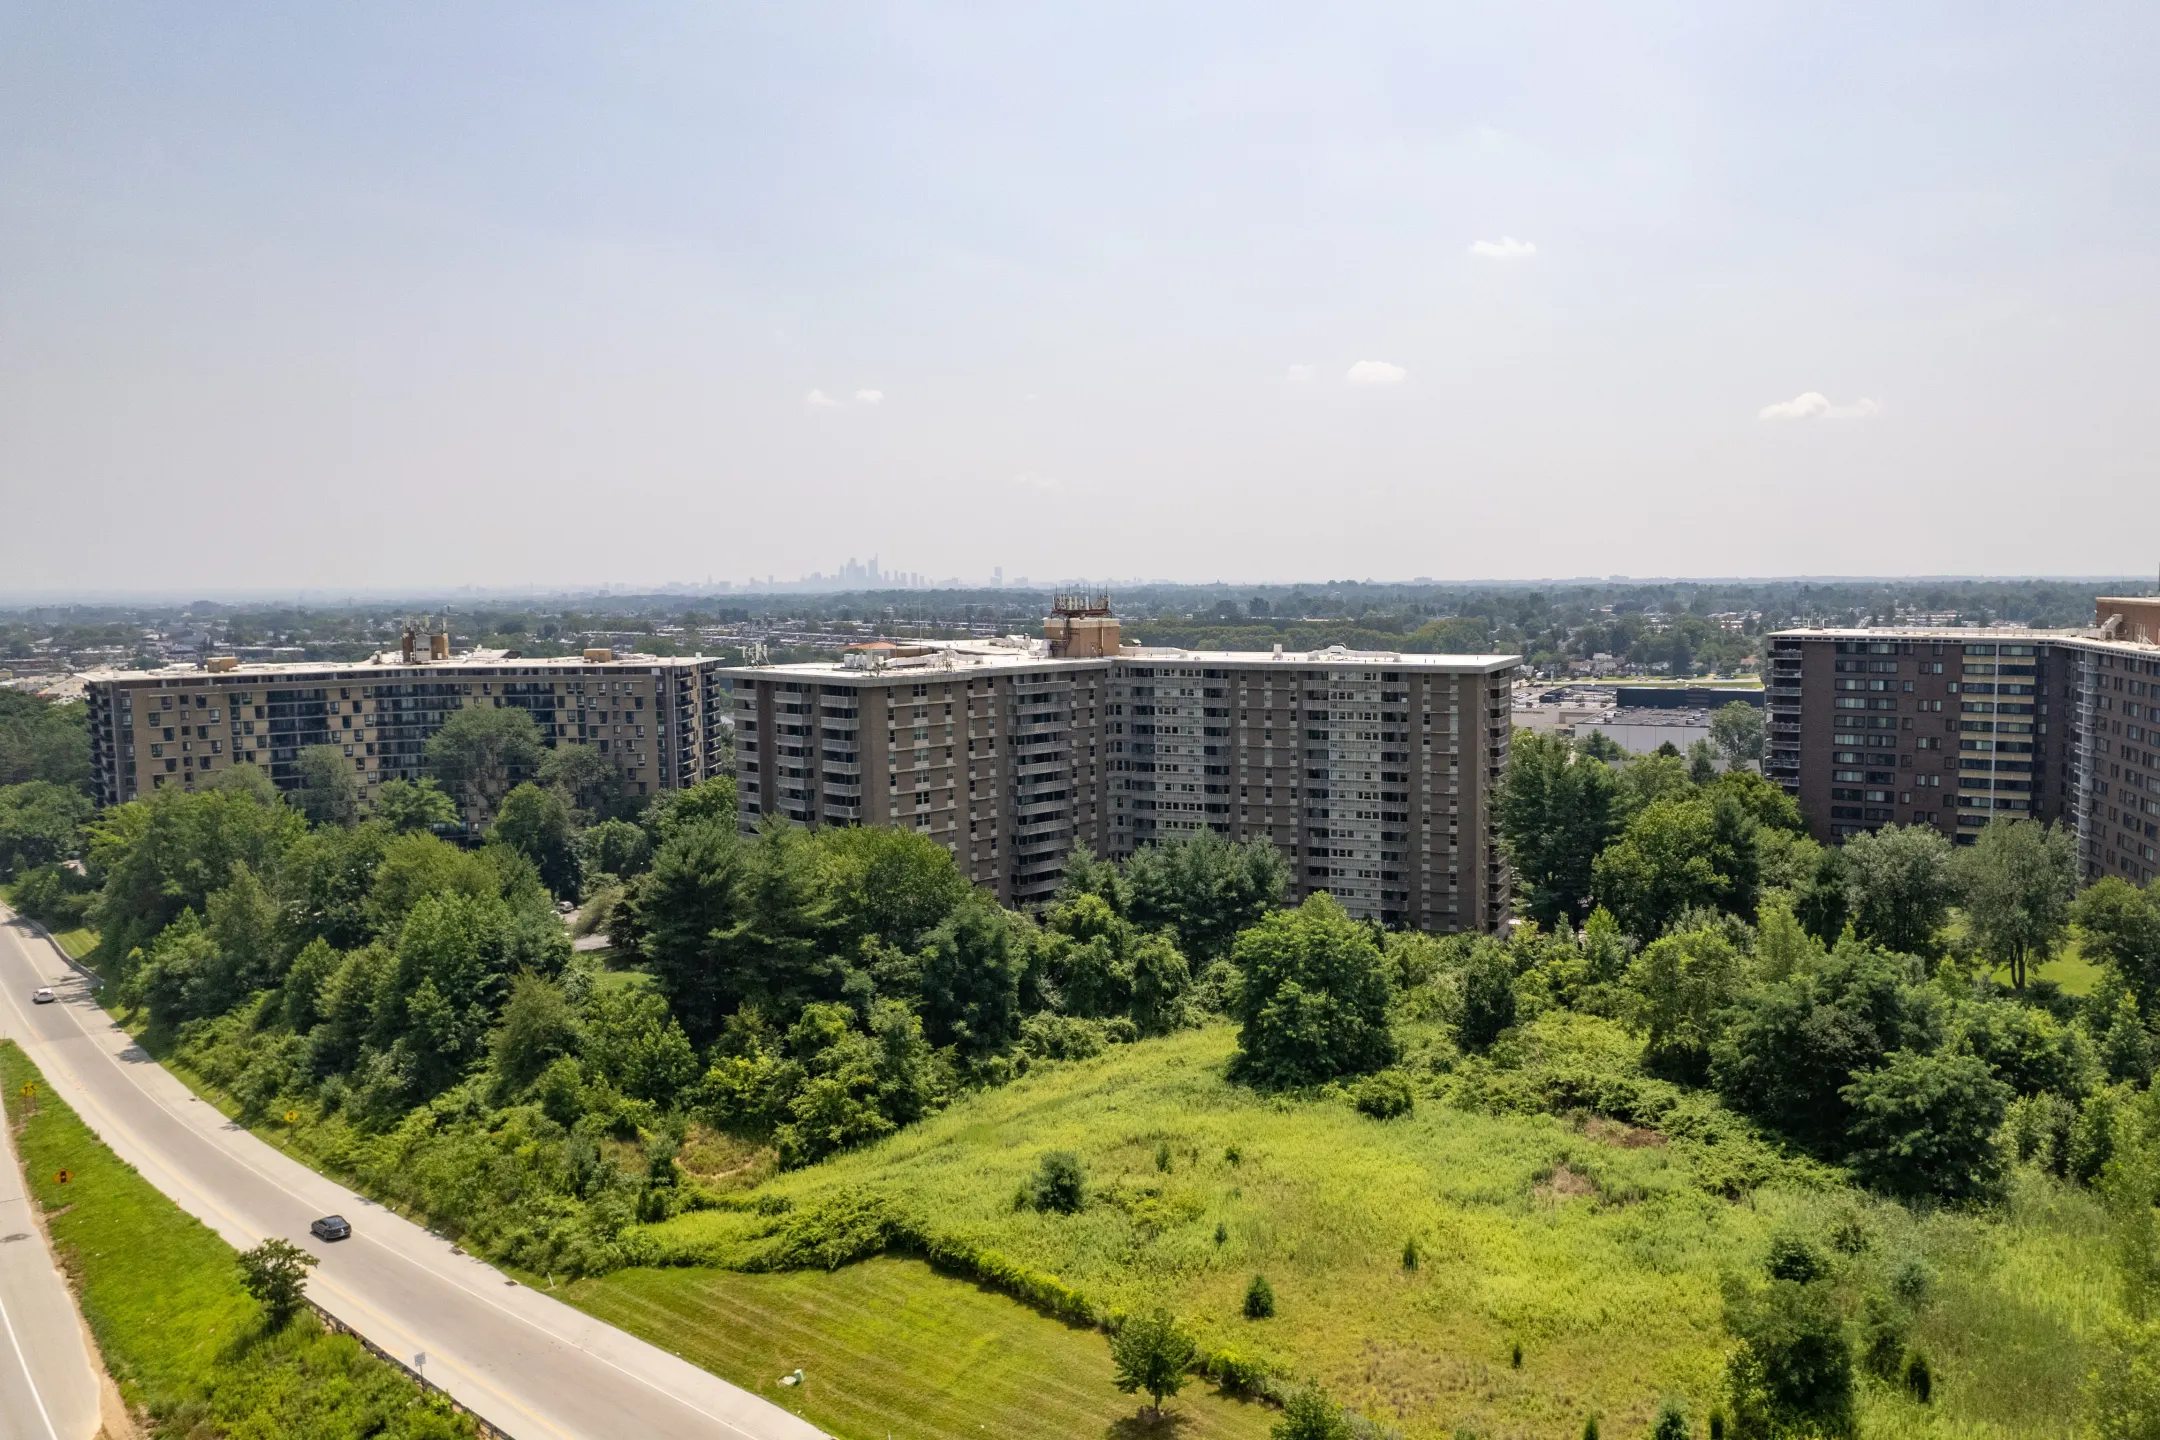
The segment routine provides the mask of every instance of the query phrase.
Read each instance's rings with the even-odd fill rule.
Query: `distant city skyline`
[[[10,541],[0,585],[19,593],[83,590],[88,561],[140,591],[339,590],[808,576],[874,550],[913,575],[1390,576],[1514,580],[1568,574],[2146,573],[2160,440],[2149,397],[2160,335],[2159,26],[2127,0],[1934,11],[1837,1],[1810,9],[1355,4],[1320,10],[703,7],[544,11],[500,2],[288,10],[242,0],[209,10],[14,6],[0,22],[0,517]]]

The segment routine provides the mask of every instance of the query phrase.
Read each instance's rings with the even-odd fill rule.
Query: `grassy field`
[[[1131,1424],[1136,1404],[1113,1389],[1107,1344],[1099,1332],[1055,1323],[1002,1296],[936,1273],[919,1260],[875,1259],[835,1271],[753,1275],[706,1269],[640,1269],[568,1285],[556,1293],[601,1318],[654,1339],[701,1366],[751,1388],[848,1440],[916,1440],[985,1434],[1094,1440]],[[1168,1407],[1174,1424],[1159,1431],[1193,1440],[1265,1437],[1275,1412],[1256,1403],[1225,1398],[1197,1379]],[[800,1366],[806,1373],[802,1388],[782,1387],[777,1379]]]
[[[65,1105],[50,1095],[35,1067],[14,1043],[0,1041],[0,1087],[34,1196],[47,1216],[53,1242],[111,1372],[131,1407],[149,1416],[151,1434],[162,1436],[307,1436],[314,1440],[357,1440],[370,1435],[425,1440],[472,1434],[469,1424],[442,1411],[400,1372],[368,1355],[355,1340],[329,1335],[307,1316],[272,1335],[264,1332],[260,1308],[242,1289],[232,1249],[112,1154]]]
[[[1575,1436],[1591,1413],[1615,1436],[1646,1428],[1662,1397],[1678,1396],[1698,1419],[1716,1402],[1727,1348],[1718,1283],[1723,1272],[1757,1270],[1771,1233],[1787,1225],[1822,1238],[1842,1222],[1869,1238],[1852,1271],[1876,1275],[1916,1257],[1940,1278],[1921,1325],[1939,1374],[1938,1404],[1925,1409],[1872,1389],[1865,1403],[1870,1428],[1916,1434],[2071,1436],[2085,1346],[2112,1296],[2099,1214],[2085,1197],[2040,1177],[2022,1177],[2011,1204],[1992,1216],[1916,1215],[1847,1190],[1759,1190],[1740,1202],[1705,1194],[1661,1137],[1615,1125],[1469,1113],[1426,1101],[1405,1119],[1371,1121],[1340,1100],[1274,1101],[1223,1080],[1232,1034],[1219,1027],[1125,1048],[982,1094],[883,1144],[767,1183],[802,1211],[844,1188],[875,1189],[935,1225],[1122,1307],[1165,1302],[1212,1344],[1263,1355],[1410,1435]],[[577,1303],[664,1344],[730,1305],[761,1315],[791,1305],[788,1342],[749,1354],[714,1340],[693,1358],[746,1384],[804,1350],[850,1354],[883,1329],[942,1331],[971,1287],[918,1266],[883,1260],[829,1274],[729,1275],[725,1267],[753,1262],[768,1221],[747,1213],[702,1211],[652,1228],[672,1259],[709,1268],[625,1272],[574,1288]],[[1045,1151],[1082,1155],[1096,1198],[1075,1217],[1015,1209],[1013,1195]],[[1266,1273],[1279,1300],[1275,1319],[1245,1321],[1239,1303],[1252,1274]],[[1038,1318],[1034,1330],[1088,1348],[1102,1367],[1103,1341]],[[1100,1434],[1078,1413],[1070,1424],[1029,1433]],[[1415,1271],[1403,1267],[1404,1242],[1415,1237],[1423,1254]],[[878,1430],[834,1420],[840,1434],[874,1436]],[[1041,1373],[1080,1374],[1065,1362]]]

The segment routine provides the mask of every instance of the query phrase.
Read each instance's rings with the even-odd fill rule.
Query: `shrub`
[[[1348,1440],[1352,1433],[1340,1407],[1316,1384],[1308,1384],[1292,1391],[1284,1400],[1283,1413],[1270,1430],[1270,1440]]]
[[[1414,1107],[1415,1095],[1408,1078],[1399,1071],[1385,1071],[1358,1082],[1351,1090],[1353,1103],[1360,1112],[1376,1119],[1389,1119],[1410,1113]]]
[[[270,1329],[281,1329],[304,1304],[307,1271],[319,1262],[317,1258],[283,1239],[271,1238],[236,1257],[244,1289],[262,1305]]]
[[[1086,1195],[1085,1171],[1078,1157],[1070,1152],[1058,1151],[1044,1155],[1026,1190],[1028,1203],[1037,1210],[1054,1213],[1074,1214],[1084,1207]]]
[[[1253,1320],[1272,1318],[1276,1312],[1275,1296],[1271,1286],[1264,1275],[1255,1274],[1248,1285],[1243,1302],[1243,1312],[1246,1319]]]
[[[1402,1253],[1402,1267],[1406,1270],[1415,1270],[1419,1268],[1422,1256],[1421,1251],[1415,1236],[1406,1239]]]
[[[1651,1430],[1651,1440],[1687,1440],[1689,1431],[1684,1412],[1674,1400],[1667,1399],[1661,1405]]]
[[[1905,1387],[1915,1400],[1924,1405],[1931,1403],[1933,1382],[1931,1367],[1924,1353],[1914,1349],[1906,1358],[1902,1379]]]
[[[1805,1237],[1791,1231],[1783,1231],[1772,1238],[1766,1262],[1767,1273],[1774,1279],[1805,1284],[1824,1277],[1829,1271],[1824,1258]]]
[[[1863,1303],[1861,1364],[1869,1373],[1886,1382],[1897,1381],[1904,1358],[1908,1327],[1905,1316],[1887,1297],[1871,1292]]]
[[[1271,1369],[1265,1361],[1226,1349],[1208,1353],[1200,1363],[1200,1372],[1213,1381],[1226,1393],[1255,1397],[1264,1393],[1271,1378]]]
[[[1728,1365],[1728,1387],[1738,1430],[1745,1437],[1767,1436],[1797,1430],[1837,1436],[1851,1433],[1854,1391],[1851,1350],[1830,1286],[1775,1279],[1760,1293],[1736,1287],[1727,1294],[1727,1325],[1740,1343]]]

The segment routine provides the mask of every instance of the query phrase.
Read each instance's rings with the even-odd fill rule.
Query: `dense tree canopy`
[[[1273,912],[1238,937],[1231,956],[1242,977],[1233,1011],[1241,1026],[1236,1071],[1256,1085],[1271,1087],[1304,1085],[1378,1069],[1394,1060],[1397,1048],[1389,1026],[1390,988],[1386,963],[1369,932],[1324,893],[1311,896],[1297,910]]]

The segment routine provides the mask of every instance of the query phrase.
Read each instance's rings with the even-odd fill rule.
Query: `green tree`
[[[2160,882],[2142,889],[2110,875],[2083,891],[2073,904],[2070,917],[2078,930],[2083,954],[2110,966],[2135,996],[2140,1013],[2160,1014]]]
[[[285,921],[288,945],[294,949],[320,937],[339,950],[357,948],[373,933],[365,906],[379,866],[383,863],[391,839],[388,830],[377,820],[349,828],[325,827],[311,830],[286,849],[278,864],[275,891]]]
[[[0,787],[41,781],[87,793],[92,771],[86,704],[79,702],[58,703],[16,691],[0,690]]]
[[[1858,1074],[1875,1068],[1892,1050],[1933,1050],[1941,1041],[1943,1027],[1938,993],[1924,983],[1916,961],[1848,937],[1826,956],[1802,946],[1796,960],[1779,966],[1783,973],[1740,991],[1720,1014],[1722,1029],[1712,1042],[1714,1082],[1727,1103],[1820,1152],[1834,1153],[1844,1145],[1852,1117],[1846,1091]],[[1786,939],[1787,929],[1766,924],[1763,936]]]
[[[930,934],[921,953],[921,1011],[925,1032],[933,1045],[955,1045],[966,1053],[985,1054],[1006,1048],[1016,1038],[1021,1017],[1020,985],[1027,958],[1026,945],[1016,932],[1019,922],[986,897],[973,894]]]
[[[429,1093],[454,1079],[479,1053],[507,991],[510,967],[506,944],[512,921],[508,906],[495,895],[472,897],[452,891],[427,896],[414,906],[398,935],[389,993],[378,1000],[374,1016],[379,1038],[402,1040],[414,1058],[416,1083]]]
[[[1893,1052],[1882,1067],[1856,1077],[1843,1093],[1853,1112],[1848,1135],[1848,1164],[1862,1181],[1891,1194],[1959,1200],[1988,1194],[2000,1173],[2001,1157],[1992,1140],[2003,1120],[2012,1091],[1978,1057],[1968,1054],[1903,1051]]]
[[[1700,788],[1713,782],[1719,777],[1718,755],[1708,740],[1698,739],[1689,745],[1686,755],[1688,779]]]
[[[306,822],[294,811],[241,790],[189,791],[170,788],[105,811],[87,827],[89,869],[102,883],[94,913],[101,932],[99,955],[121,967],[132,950],[145,945],[185,909],[202,912],[210,894],[229,883],[235,866],[244,863],[258,874],[274,873],[285,850],[306,832]]]
[[[554,1060],[573,1051],[578,1034],[577,1017],[559,985],[527,971],[513,978],[499,1025],[489,1040],[495,1068],[514,1092],[524,1091]]]
[[[830,890],[836,946],[853,951],[867,938],[905,950],[915,949],[967,899],[971,888],[948,849],[913,829],[885,826],[850,826],[825,829],[815,836],[825,883]]]
[[[95,812],[91,801],[74,788],[45,781],[33,781],[0,787],[0,878],[72,857],[81,847],[78,830]]]
[[[1957,891],[1952,843],[1931,825],[1889,826],[1877,832],[1854,835],[1844,845],[1846,871],[1851,896],[1850,915],[1858,933],[1894,951],[1924,956],[1936,953],[1935,935],[1944,924]]]
[[[418,781],[394,780],[382,783],[377,789],[372,807],[373,814],[384,822],[391,831],[399,834],[434,830],[455,825],[458,819],[456,804],[431,776]]]
[[[535,777],[545,754],[537,726],[527,711],[516,707],[490,708],[469,707],[454,711],[424,746],[430,774],[458,802],[476,828],[483,828],[504,796],[515,786]]]
[[[624,820],[608,819],[579,832],[575,838],[574,847],[583,886],[589,890],[607,877],[626,879],[643,873],[649,865],[651,857],[651,840],[642,828]]]
[[[348,826],[357,823],[361,812],[361,786],[353,764],[338,745],[322,744],[303,748],[296,762],[300,783],[294,798],[310,824]]]
[[[1760,707],[1743,701],[1731,701],[1713,712],[1710,719],[1709,742],[1730,765],[1761,764],[1766,750],[1766,730],[1764,712]]]
[[[1599,903],[1611,911],[1629,933],[1645,939],[1655,938],[1690,908],[1722,908],[1736,914],[1751,915],[1755,907],[1758,871],[1754,844],[1756,824],[1737,799],[1725,797],[1654,800],[1638,813],[1618,840],[1595,858],[1592,887]]]
[[[1983,954],[2010,969],[2013,986],[2023,989],[2036,956],[2042,963],[2065,933],[2078,878],[2075,836],[2064,828],[2035,821],[1995,819],[1982,831],[1974,844],[1958,853],[1954,872],[1964,913]]]
[[[1179,952],[1203,964],[1226,955],[1238,934],[1281,906],[1290,881],[1287,865],[1271,842],[1232,842],[1207,829],[1188,838],[1144,847],[1124,863],[1124,878],[1130,896],[1128,917],[1144,931],[1167,929],[1175,933]]]
[[[541,785],[561,792],[578,811],[582,825],[623,817],[630,806],[622,776],[612,759],[599,753],[596,747],[584,744],[561,744],[545,753],[538,765],[537,779]]]
[[[1240,1079],[1265,1087],[1312,1085],[1344,1074],[1367,1073],[1391,1063],[1398,1052],[1389,1024],[1390,989],[1385,958],[1369,932],[1323,892],[1311,897],[1295,911],[1274,911],[1236,938],[1231,957],[1242,977],[1233,1009],[1241,1030],[1234,1070]]]
[[[1458,1041],[1466,1050],[1481,1051],[1490,1047],[1501,1034],[1515,1024],[1517,1009],[1514,964],[1506,948],[1489,937],[1481,936],[1474,941],[1461,966],[1461,1011],[1456,1028]]]
[[[685,789],[665,792],[652,800],[642,813],[640,821],[651,837],[656,850],[681,831],[695,825],[718,822],[733,830],[738,824],[737,792],[731,763],[723,773]]]
[[[1728,1009],[1748,977],[1746,960],[1720,928],[1701,926],[1665,935],[1645,948],[1629,968],[1628,985],[1637,997],[1637,1018],[1647,1032],[1646,1059],[1657,1069],[1689,1079],[1699,1079],[1707,1069],[1713,1048],[1722,1031]]]
[[[280,1238],[271,1238],[237,1256],[243,1287],[264,1309],[269,1328],[281,1329],[304,1304],[308,1270],[318,1263],[317,1257]]]
[[[571,809],[562,792],[527,781],[514,788],[504,797],[488,837],[491,843],[507,845],[531,861],[552,894],[561,899],[574,899],[578,893],[579,873],[573,838]]]
[[[731,962],[735,939],[748,924],[746,848],[731,823],[710,821],[680,829],[659,848],[650,871],[635,883],[623,908],[628,923],[617,944],[630,937],[663,996],[693,1039],[702,1044],[718,1034],[723,1020],[738,1008],[745,996],[745,980]]]
[[[1198,1355],[1198,1344],[1164,1309],[1157,1309],[1128,1317],[1110,1341],[1115,1386],[1124,1394],[1145,1393],[1150,1397],[1152,1417],[1159,1417],[1164,1399],[1180,1392]]]
[[[374,869],[362,910],[372,933],[393,939],[420,902],[428,897],[453,893],[475,898],[501,896],[503,879],[483,855],[462,849],[430,834],[416,832],[397,836],[384,843],[381,860]]]
[[[1520,888],[1525,913],[1549,929],[1564,920],[1575,922],[1591,891],[1593,861],[1618,832],[1617,784],[1610,766],[1578,753],[1564,738],[1519,732],[1511,748],[1505,783],[1498,800],[1499,828]]]

